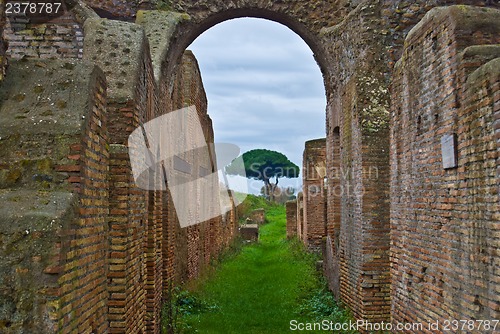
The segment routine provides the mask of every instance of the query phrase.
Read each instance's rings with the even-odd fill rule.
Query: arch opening
[[[283,12],[276,12],[271,10],[260,8],[239,8],[225,10],[212,14],[203,19],[198,22],[189,20],[178,25],[174,34],[176,36],[174,45],[167,50],[162,58],[162,76],[165,78],[172,78],[175,68],[179,63],[184,51],[197,39],[207,31],[216,26],[232,20],[242,19],[246,18],[267,20],[286,27],[300,37],[313,53],[313,56],[322,74],[325,90],[325,96],[330,96],[331,90],[329,82],[328,59],[326,51],[319,36],[310,30],[301,22]]]
[[[326,101],[324,88],[320,72],[312,56],[312,51],[302,39],[287,27],[270,20],[251,18],[242,18],[223,22],[211,28],[201,35],[188,47],[197,58],[208,99],[208,113],[213,120],[214,134],[217,142],[229,142],[238,145],[243,152],[253,149],[266,148],[284,153],[288,157],[296,164],[301,165],[303,144],[309,139],[326,136],[324,128]],[[280,186],[299,188],[301,183],[294,179],[284,179]],[[248,183],[253,193],[259,194],[261,185],[257,181]]]

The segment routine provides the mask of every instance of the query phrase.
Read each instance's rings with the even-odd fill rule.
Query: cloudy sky
[[[213,27],[197,38],[188,48],[193,51],[199,62],[209,105],[208,111],[213,121],[216,142],[237,144],[243,152],[257,148],[271,149],[281,152],[297,165],[302,168],[302,154],[305,141],[325,136],[325,93],[321,74],[310,49],[300,37],[283,25],[267,20],[246,18],[226,21]],[[280,181],[280,185],[297,185],[297,180],[287,183]]]

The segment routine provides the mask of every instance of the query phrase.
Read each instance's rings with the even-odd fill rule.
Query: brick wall
[[[177,138],[178,143],[174,144],[180,146],[191,145],[197,141],[207,143],[207,149],[193,151],[186,147],[184,153],[179,155],[180,159],[190,166],[191,173],[199,175],[216,172],[216,161],[212,145],[214,138],[212,122],[207,112],[207,101],[201,78],[201,74],[195,57],[192,52],[187,50],[182,58],[176,73],[173,88],[170,94],[170,101],[167,101],[172,111],[191,106],[196,106],[197,117],[188,121],[186,128],[193,129],[195,123],[199,122],[202,126],[202,133],[186,132],[182,133],[183,137]],[[174,279],[178,282],[183,282],[195,277],[205,269],[212,259],[218,257],[220,253],[229,243],[235,235],[236,223],[235,217],[229,216],[225,217],[216,217],[195,226],[190,226],[186,228],[174,227],[177,238],[175,242],[175,252],[170,260],[175,263],[176,271]],[[215,195],[204,191],[197,187],[193,187],[188,197],[197,203],[197,208],[193,211],[193,215],[197,215],[202,209],[202,203],[210,202],[210,197]],[[175,171],[177,177],[183,177],[184,171]],[[210,188],[216,191],[219,189],[219,184],[213,184]],[[175,166],[170,166],[171,170],[175,170]],[[198,134],[202,138],[195,138]],[[169,89],[165,85],[164,89]],[[169,205],[173,206],[173,202]]]
[[[68,159],[75,162],[54,165],[56,170],[69,170],[67,182],[71,183],[74,188],[74,192],[79,194],[79,219],[75,221],[73,227],[62,232],[65,236],[61,249],[62,275],[59,281],[61,285],[59,304],[60,310],[60,332],[79,332],[108,333],[107,299],[108,295],[106,274],[108,269],[107,264],[108,247],[106,235],[109,209],[108,196],[108,167],[109,159],[106,108],[106,85],[103,73],[90,93],[92,100],[85,115],[84,133],[79,144],[71,146]]]
[[[327,150],[326,161],[328,173],[327,178],[327,245],[326,254],[328,258],[325,264],[328,272],[330,287],[352,310],[355,317],[373,322],[387,321],[390,317],[389,236],[389,171],[387,166],[389,158],[389,105],[388,80],[390,73],[387,51],[392,42],[388,28],[381,15],[385,15],[383,3],[373,1],[358,7],[350,13],[349,19],[334,27],[324,29],[323,34],[332,65],[327,86]],[[391,11],[398,7],[398,3],[392,3]]]
[[[392,308],[393,322],[425,322],[449,319],[499,319],[500,299],[497,290],[500,282],[495,261],[498,244],[499,199],[498,184],[499,56],[500,11],[463,6],[433,9],[408,35],[402,59],[397,64],[393,82],[392,96],[391,163],[392,293],[393,297]],[[449,150],[450,164],[444,165],[442,149]],[[449,143],[440,143],[447,136],[451,136]]]
[[[130,173],[131,169],[127,146],[118,144],[110,144],[110,206],[109,229],[109,254],[108,287],[110,294],[108,304],[108,309],[110,321],[110,333],[135,333],[144,331],[146,306],[145,302],[146,296],[145,284],[144,280],[146,267],[144,263],[145,218],[144,213],[145,208],[144,204],[145,198],[144,192],[133,187],[133,180]]]
[[[343,188],[341,182],[342,171],[340,162],[340,138],[339,127],[332,128],[328,129],[330,133],[329,136],[332,139],[326,142],[326,154],[329,158],[326,161],[326,166],[327,176],[326,183],[327,209],[326,240],[324,257],[325,269],[325,274],[330,289],[334,294],[336,298],[340,298],[340,237],[341,215],[341,199],[343,195]]]
[[[26,58],[59,59],[60,58],[81,58],[83,50],[83,34],[82,27],[76,20],[72,12],[67,13],[44,23],[31,23],[29,18],[17,16],[10,14],[6,16],[5,25],[3,32],[3,38],[8,43],[7,56],[15,59]]]
[[[59,332],[104,333],[108,332],[107,296],[107,256],[108,246],[106,238],[108,210],[108,138],[106,112],[106,81],[102,72],[91,64],[59,61],[11,61],[8,75],[2,88],[1,164],[2,195],[8,199],[1,204],[18,203],[19,209],[9,205],[2,210],[2,241],[9,246],[1,257],[6,265],[10,256],[20,257],[16,266],[0,272],[2,289],[9,294],[1,298],[0,330],[4,333],[40,332]],[[25,240],[16,236],[19,227],[24,231]],[[52,85],[44,85],[48,77]],[[16,248],[18,255],[11,253]]]
[[[109,242],[110,246],[108,280],[110,294],[108,302],[110,317],[110,333],[131,333],[135,330],[142,331],[150,330],[154,332],[159,322],[159,312],[156,308],[161,301],[158,294],[162,292],[155,278],[157,274],[154,257],[156,237],[155,232],[157,225],[157,212],[155,208],[156,197],[154,192],[149,193],[136,187],[133,179],[127,145],[127,137],[141,122],[145,122],[151,115],[153,106],[151,98],[150,75],[148,76],[145,40],[139,27],[131,24],[119,22],[110,22],[104,19],[92,19],[85,22],[85,44],[83,57],[98,64],[107,75],[109,91],[108,112],[111,150],[110,181],[110,199]],[[126,31],[129,38],[116,38]],[[129,238],[129,232],[138,238]]]
[[[203,9],[197,1],[184,1],[190,16],[165,12],[142,13],[138,24],[89,18],[85,24],[85,50],[83,58],[98,65],[106,75],[108,102],[107,110],[109,137],[109,231],[101,230],[103,203],[90,196],[84,203],[94,203],[90,215],[92,230],[70,227],[48,229],[56,239],[50,239],[47,232],[29,233],[26,240],[45,240],[48,252],[30,259],[50,268],[48,288],[38,295],[25,291],[38,307],[32,320],[13,323],[6,316],[2,326],[27,326],[28,331],[46,331],[31,327],[35,322],[52,329],[59,318],[58,266],[48,265],[44,259],[59,260],[73,244],[95,242],[96,257],[91,258],[69,252],[69,258],[94,268],[106,246],[109,251],[104,273],[108,299],[100,285],[78,302],[69,288],[65,299],[86,305],[94,292],[97,309],[106,298],[109,314],[102,316],[95,308],[81,309],[76,319],[69,301],[60,310],[71,314],[60,322],[68,330],[77,325],[79,331],[100,331],[109,325],[109,332],[159,332],[159,306],[170,283],[194,277],[234,236],[236,217],[233,209],[227,217],[217,217],[187,230],[179,227],[170,192],[147,192],[134,186],[127,148],[127,137],[136,127],[160,115],[188,105],[196,104],[206,143],[214,142],[195,59],[188,52],[180,63],[184,48],[210,23],[230,18],[235,12],[279,20],[301,35],[313,50],[324,73],[327,97],[326,184],[327,208],[307,201],[307,194],[297,200],[297,233],[306,243],[313,234],[308,220],[309,214],[323,212],[323,225],[316,224],[315,240],[326,234],[325,260],[331,289],[353,310],[354,316],[374,321],[388,320],[391,309],[389,265],[390,230],[389,211],[393,216],[392,230],[393,318],[404,320],[448,315],[498,317],[498,300],[487,293],[496,289],[498,276],[493,267],[497,212],[498,190],[493,183],[499,174],[492,135],[498,142],[497,63],[497,47],[472,46],[498,43],[495,20],[486,18],[493,12],[459,7],[468,18],[456,23],[458,9],[446,20],[418,24],[404,45],[405,34],[436,4],[469,3],[499,7],[495,1],[369,1],[356,8],[357,2],[343,2],[237,3],[242,11],[228,11],[230,4],[223,1]],[[81,134],[70,143],[62,136],[57,144],[67,148],[44,153],[48,156],[66,152],[58,172],[46,173],[44,158],[13,165],[5,154],[0,176],[4,189],[71,185],[54,202],[81,207],[72,196],[92,186],[91,180],[99,180],[100,166],[89,165],[89,174],[98,173],[97,178],[86,179],[82,172],[85,163],[106,153],[93,146],[78,146]],[[82,51],[81,25],[71,13],[47,24],[35,24],[19,21],[2,24],[4,40],[11,43],[6,53],[13,58],[79,58]],[[439,167],[440,138],[445,134],[456,134],[459,167],[445,170]],[[91,1],[102,16],[132,18],[137,4]],[[20,266],[8,272],[5,286],[19,286],[41,268],[34,270]],[[393,65],[402,53],[404,57],[396,69],[393,90],[391,166],[389,162],[389,87]],[[187,156],[182,158],[193,166],[214,170],[215,159],[211,149],[198,159]],[[35,152],[13,146],[21,139],[6,130],[10,140],[0,140],[5,152]],[[13,107],[8,117],[31,124],[31,109]],[[12,206],[25,213],[18,195],[9,190],[0,195]],[[28,96],[43,96],[50,74],[33,88]],[[44,103],[35,130],[49,124],[43,117],[51,117],[49,107]],[[5,228],[4,239],[23,235],[20,229]],[[25,95],[16,92],[3,100],[29,101]],[[82,275],[75,285],[87,292],[89,284]],[[35,142],[52,143],[53,139],[39,135]],[[59,231],[70,231],[67,239],[57,239]],[[53,103],[63,109],[69,102],[61,99]],[[8,290],[5,305],[15,305]],[[200,201],[207,195],[194,191],[193,196]],[[68,217],[63,221],[78,222],[80,218]],[[40,200],[21,194],[40,206]],[[435,238],[429,230],[443,232]],[[465,275],[458,268],[471,268]],[[59,88],[67,87],[69,83],[61,81]],[[62,65],[65,72],[74,65]],[[88,110],[79,104],[74,110]],[[322,210],[306,209],[318,205]],[[411,143],[416,138],[420,148]],[[33,321],[41,317],[50,321]],[[93,134],[90,140],[101,140]],[[389,181],[389,165],[393,170]]]
[[[304,201],[303,192],[299,192],[297,195],[297,234],[299,238],[299,239],[303,240],[303,236],[304,236],[303,232],[304,218]]]
[[[297,236],[297,201],[287,201],[286,204],[286,218],[287,234],[286,232],[287,238],[291,238]]]
[[[306,142],[303,157],[303,218],[302,237],[307,247],[311,250],[318,252],[321,251],[322,241],[326,234],[326,203],[324,181],[326,174],[326,139],[318,139]]]
[[[97,62],[107,75],[110,89],[108,112],[110,120],[111,144],[110,251],[108,280],[111,293],[108,303],[110,311],[110,332],[125,333],[140,331],[156,334],[160,329],[161,306],[173,284],[182,283],[199,275],[213,257],[217,257],[234,236],[236,218],[230,215],[228,219],[216,217],[207,222],[185,228],[180,227],[172,195],[169,191],[145,191],[138,188],[133,181],[126,142],[129,134],[138,126],[166,113],[194,104],[198,113],[189,117],[181,127],[191,129],[199,122],[202,127],[201,140],[207,144],[213,141],[212,123],[207,113],[207,103],[198,67],[193,54],[188,51],[180,62],[173,80],[160,80],[158,87],[149,53],[149,46],[141,27],[134,24],[103,19],[88,19],[85,24],[86,36],[84,58]],[[215,157],[212,148],[202,152],[191,151],[189,144],[194,140],[193,132],[186,131],[174,140],[162,140],[165,145],[181,145],[186,151],[177,157],[190,166],[191,171],[201,175],[202,169],[208,172],[215,172]],[[199,205],[211,194],[202,192],[197,188],[193,188],[190,198]],[[161,186],[163,173],[157,174],[150,172],[148,176]],[[166,168],[175,169],[171,160],[164,163]],[[201,207],[192,211],[194,220]],[[111,45],[113,49],[104,48],[103,45]],[[130,239],[128,231],[136,236]],[[127,36],[123,38],[120,34],[125,31]],[[218,184],[214,184],[214,189],[218,189]]]
[[[104,72],[85,62],[72,63],[54,60],[14,61],[3,87],[3,112],[0,183],[5,191],[0,194],[6,201],[54,203],[48,206],[39,227],[49,224],[48,234],[26,220],[23,226],[30,244],[43,246],[43,251],[27,247],[25,256],[32,252],[32,259],[13,269],[0,265],[0,278],[9,296],[33,300],[37,316],[28,306],[21,312],[10,306],[20,303],[10,297],[3,301],[0,317],[0,329],[5,333],[32,332],[125,333],[160,333],[161,309],[172,282],[182,282],[197,277],[211,261],[219,255],[235,236],[237,218],[234,207],[226,214],[187,228],[180,228],[169,191],[147,191],[139,188],[133,179],[127,141],[132,130],[169,110],[160,108],[167,105],[182,107],[189,103],[195,104],[198,112],[183,125],[188,129],[201,122],[202,130],[200,136],[204,143],[213,143],[213,129],[206,107],[206,99],[197,63],[192,53],[187,52],[178,69],[175,88],[168,94],[159,94],[149,54],[149,46],[141,27],[130,23],[91,18],[85,25],[86,37],[84,58],[99,65]],[[202,153],[187,150],[182,157],[199,175],[216,171],[216,160],[213,149],[207,147]],[[198,216],[204,209],[200,206],[211,194],[195,187],[191,197],[198,206],[192,213]],[[2,241],[12,238],[14,247],[20,231],[2,228]],[[147,176],[161,185],[164,172],[150,172]],[[8,223],[15,219],[10,208],[6,207],[0,212]],[[27,283],[30,288],[15,289],[16,280]],[[185,131],[181,140],[188,143],[191,132]],[[214,192],[219,190],[218,182],[213,183]],[[33,213],[20,208],[29,217]],[[125,31],[127,38],[120,36]]]

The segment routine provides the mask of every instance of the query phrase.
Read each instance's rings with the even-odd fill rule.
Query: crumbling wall
[[[304,215],[304,201],[303,192],[299,192],[297,195],[297,234],[300,240],[303,240],[303,235]]]
[[[213,143],[213,131],[200,74],[194,56],[188,52],[179,66],[176,86],[169,95],[159,95],[147,41],[142,27],[134,24],[93,18],[85,22],[86,40],[84,58],[103,69],[82,61],[74,63],[55,60],[13,61],[2,87],[1,162],[0,177],[3,199],[1,240],[6,261],[1,262],[1,280],[4,294],[0,324],[1,332],[12,333],[29,332],[160,333],[161,309],[172,281],[178,276],[180,282],[196,277],[234,238],[236,226],[234,202],[226,214],[189,228],[180,228],[168,192],[162,189],[147,191],[139,188],[133,177],[128,148],[128,135],[138,127],[167,111],[159,106],[179,104],[194,103],[199,113],[185,123],[186,129],[197,122],[201,122],[203,142]],[[204,152],[186,151],[184,158],[201,177],[217,169],[214,148],[208,146]],[[195,190],[192,200],[201,204],[210,194]],[[162,173],[149,172],[148,177],[160,185],[164,182]],[[177,138],[184,141],[193,134],[184,130],[185,138]]]
[[[170,94],[171,112],[191,106],[196,106],[197,116],[186,124],[187,128],[194,129],[197,122],[201,124],[203,133],[194,133],[194,131],[185,131],[180,138],[175,139],[179,141],[178,145],[185,143],[202,142],[206,143],[206,148],[193,150],[186,147],[185,152],[179,155],[177,159],[181,159],[186,168],[176,171],[178,177],[182,179],[186,174],[204,177],[217,171],[215,152],[213,148],[214,138],[212,122],[207,112],[207,100],[203,85],[200,71],[195,56],[188,49],[183,56],[177,70],[173,88]],[[216,258],[235,235],[236,220],[231,218],[228,212],[228,215],[215,217],[196,225],[183,228],[178,225],[174,226],[177,237],[171,260],[177,269],[174,279],[179,282],[185,282],[189,279],[196,277],[209,265],[211,259]],[[194,187],[188,199],[197,205],[191,214],[196,218],[203,210],[204,203],[209,203],[213,194]],[[219,191],[219,184],[213,184],[210,188],[214,191]],[[170,168],[177,169],[174,163]]]
[[[43,20],[43,22],[37,22],[25,15],[7,14],[3,34],[3,38],[8,44],[7,55],[12,59],[29,58],[56,59],[63,58],[81,58],[83,50],[83,31],[82,26],[76,19],[73,13],[69,11],[64,14],[51,19]]]
[[[462,33],[445,48],[445,42],[421,40],[431,46],[418,52],[429,52],[429,65],[414,62],[409,55],[417,52],[417,33],[410,34],[406,49],[403,43],[407,33],[433,6],[464,2],[499,8],[498,2],[469,0],[385,1],[342,1],[240,2],[174,1],[170,6],[186,14],[160,11],[138,12],[136,24],[100,19],[81,8],[46,24],[12,21],[2,36],[11,44],[7,52],[13,58],[80,57],[85,38],[84,58],[99,65],[107,77],[109,144],[109,205],[108,266],[103,275],[108,286],[107,312],[94,313],[95,308],[81,309],[65,304],[60,312],[82,312],[63,319],[65,328],[99,332],[109,323],[109,333],[159,332],[159,306],[171,281],[194,277],[212,256],[216,256],[234,233],[235,212],[188,229],[177,228],[176,214],[168,191],[147,192],[136,187],[132,177],[126,138],[137,127],[158,116],[199,101],[188,96],[202,96],[197,79],[192,80],[189,87],[175,81],[183,75],[181,59],[187,45],[208,27],[228,19],[247,15],[266,18],[285,24],[300,35],[312,49],[324,74],[327,97],[326,186],[325,264],[331,289],[353,310],[355,317],[375,321],[388,321],[391,309],[389,253],[390,247],[389,211],[394,214],[393,229],[393,319],[413,319],[428,314],[414,306],[413,315],[400,309],[419,303],[435,311],[443,300],[447,314],[497,317],[498,301],[486,296],[486,291],[495,296],[497,274],[491,266],[495,231],[490,225],[497,218],[498,207],[493,206],[499,190],[490,184],[495,167],[498,179],[498,165],[494,157],[489,117],[498,123],[496,61],[471,74],[479,66],[496,57],[496,47],[468,47],[472,45],[497,43],[488,27],[496,27],[472,13],[466,22],[475,22],[482,28],[470,34]],[[420,72],[404,77],[406,63],[442,73],[442,78],[433,78],[434,91],[411,92],[433,111],[428,115],[407,116],[393,107],[392,181],[389,180],[389,88],[394,64],[402,53],[406,55],[396,69],[394,105],[407,106],[407,91],[426,76]],[[440,248],[452,265],[446,273],[453,274],[448,281],[441,272],[424,270],[416,248],[406,247],[417,232],[423,242],[417,246],[426,251],[433,240],[427,231],[431,225],[451,235]],[[160,5],[153,3],[89,1],[101,16],[131,20],[138,9]],[[429,139],[441,136],[439,131],[456,133],[459,167],[445,170],[437,169],[440,146]],[[306,240],[309,234],[304,219],[307,202],[299,197],[297,203],[297,234]],[[11,187],[25,181],[5,163],[2,177]],[[414,158],[418,152],[409,141],[415,133],[410,131],[422,131],[421,145],[426,163]],[[210,121],[197,106],[207,144],[213,142]],[[450,191],[433,202],[424,202],[406,207],[404,203],[436,197],[431,190],[443,191],[446,182]],[[427,286],[436,303],[418,291],[414,300],[409,297],[415,287]],[[79,185],[79,166],[67,171],[70,184]],[[76,203],[73,195],[79,187],[61,194],[61,203]],[[441,85],[451,70],[457,78],[450,87]],[[457,263],[471,269],[463,281]],[[450,53],[439,62],[434,55],[442,49]],[[36,172],[33,181],[45,184],[45,175]],[[77,146],[68,155],[85,159]],[[53,312],[48,326],[52,326],[61,313]],[[27,115],[17,115],[19,122],[32,122]],[[427,181],[436,179],[443,188],[429,186]],[[210,163],[205,166],[216,166],[213,152],[209,150]],[[418,130],[408,129],[410,118],[417,123]],[[431,23],[441,35],[453,34]],[[446,218],[460,225],[439,224]],[[454,113],[441,109],[443,100]],[[100,286],[94,291],[106,300]],[[88,17],[84,37],[80,29]],[[464,301],[449,301],[459,295]],[[458,239],[466,247],[455,247]],[[31,66],[43,68],[44,61]],[[389,199],[389,182],[394,189]],[[8,319],[1,324],[14,326]],[[415,31],[426,30],[420,24]],[[444,144],[455,141],[453,135]],[[26,271],[21,268],[12,277]],[[89,258],[79,253],[83,262]],[[406,144],[410,151],[401,151]],[[406,274],[399,274],[399,265]]]
[[[107,276],[110,293],[108,304],[111,316],[109,330],[113,333],[130,333],[134,330],[153,330],[159,323],[159,311],[154,308],[159,304],[158,295],[162,291],[154,277],[159,274],[154,261],[154,253],[156,213],[152,212],[155,205],[155,196],[137,187],[133,179],[127,143],[128,135],[151,116],[153,108],[151,97],[151,77],[147,73],[147,42],[140,27],[131,23],[109,21],[105,19],[90,19],[85,22],[85,36],[84,59],[95,62],[105,73],[108,80],[108,110],[110,141],[110,175],[109,266]]]
[[[391,210],[392,314],[394,322],[434,322],[449,319],[498,319],[500,302],[498,292],[498,268],[495,264],[499,215],[498,169],[499,74],[500,10],[464,6],[432,9],[408,35],[402,59],[397,64],[393,81],[391,123]],[[476,326],[473,331],[478,333],[487,331]],[[423,332],[432,333],[427,327]]]
[[[327,251],[332,263],[326,263],[330,287],[353,311],[356,318],[366,319],[371,322],[388,321],[390,314],[390,261],[389,186],[390,182],[389,161],[389,86],[393,66],[402,53],[404,40],[407,33],[429,10],[436,6],[454,3],[472,3],[483,6],[498,7],[497,2],[459,1],[437,1],[365,1],[348,14],[340,24],[322,29],[321,35],[329,60],[325,82],[327,97],[327,188],[328,204],[327,243],[333,248]],[[336,187],[342,195],[340,201],[335,192]]]
[[[330,276],[330,286],[335,290],[338,285],[340,292],[335,292],[352,310],[355,317],[373,322],[387,321],[390,317],[389,274],[389,172],[388,168],[389,126],[388,60],[387,49],[391,42],[384,33],[384,21],[380,18],[383,8],[382,3],[369,1],[360,5],[347,16],[344,21],[336,26],[321,30],[332,64],[326,86],[332,89],[327,92],[327,184],[328,209],[327,240],[331,250],[327,268],[341,272]],[[338,192],[342,195],[339,201]]]
[[[325,195],[327,199],[326,204],[326,236],[324,258],[324,272],[330,289],[338,300],[340,298],[340,239],[341,217],[341,200],[344,194],[344,188],[341,183],[341,179],[343,171],[341,168],[340,145],[340,133],[338,125],[337,127],[328,129],[331,140],[326,142],[326,179],[326,188]]]
[[[106,333],[108,329],[107,296],[107,256],[108,246],[106,236],[108,212],[108,139],[106,109],[106,83],[104,75],[98,68],[88,63],[61,61],[11,61],[8,74],[0,89],[2,97],[0,135],[1,224],[0,237],[2,248],[0,283],[2,287],[0,325],[1,333],[22,333],[83,332]]]
[[[303,215],[302,238],[305,244],[310,250],[318,252],[321,251],[322,241],[326,233],[326,203],[324,179],[326,175],[326,139],[321,139],[313,140],[305,142],[305,149],[303,155],[303,167],[302,171],[303,177]]]
[[[287,226],[286,232],[287,238],[291,238],[297,236],[297,201],[295,200],[293,201],[287,201],[286,204],[286,228]]]

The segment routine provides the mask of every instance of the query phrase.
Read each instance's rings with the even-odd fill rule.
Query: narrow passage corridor
[[[293,328],[325,320],[336,322],[349,322],[347,312],[336,305],[315,267],[316,258],[305,251],[298,240],[286,240],[286,227],[285,208],[281,206],[271,206],[265,211],[268,223],[260,227],[259,242],[243,246],[241,250],[223,260],[211,274],[195,283],[188,293],[181,293],[178,307],[183,315],[177,320],[179,329],[186,333],[290,333]],[[313,331],[317,333],[330,333],[327,331]],[[304,329],[303,333],[311,332]]]

